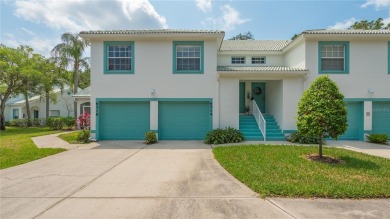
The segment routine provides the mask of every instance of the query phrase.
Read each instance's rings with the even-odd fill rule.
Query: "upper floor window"
[[[266,64],[266,57],[252,57],[252,64]]]
[[[245,64],[245,57],[232,57],[231,59],[231,63],[234,64]]]
[[[134,42],[104,42],[104,74],[130,74],[134,73]]]
[[[332,73],[349,74],[349,42],[319,42],[319,73]]]
[[[204,43],[199,41],[191,42],[186,41],[182,42],[175,41],[173,44],[173,73],[182,74],[203,74],[203,68],[204,62],[203,64],[204,56],[203,47]]]

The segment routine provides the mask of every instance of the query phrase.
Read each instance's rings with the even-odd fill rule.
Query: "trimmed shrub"
[[[232,143],[236,143],[240,142],[244,140],[244,136],[243,135],[239,130],[229,127],[225,129],[215,129],[207,133],[204,142],[206,144],[219,144]]]
[[[388,142],[389,138],[390,137],[386,134],[369,134],[367,137],[368,141],[372,143],[385,144]]]
[[[286,137],[286,140],[293,143],[310,144],[319,144],[320,140],[319,136],[314,137],[304,134],[303,134],[299,132],[295,132]],[[324,142],[325,140],[324,139],[322,143],[324,144],[326,142]]]
[[[55,130],[59,130],[63,129],[64,123],[64,121],[63,117],[52,117],[48,119],[47,120],[47,127],[48,125],[51,129]]]
[[[82,129],[84,130],[82,130],[78,133],[77,140],[78,141],[86,143],[89,142],[90,134],[90,130]]]
[[[152,131],[149,131],[145,133],[145,143],[148,144],[152,144],[157,143],[157,138],[156,133]]]
[[[66,125],[68,129],[71,129],[75,126],[76,122],[75,118],[70,116],[66,117],[63,117],[63,121],[65,125]]]
[[[14,119],[9,122],[9,125],[12,126],[23,127],[27,127],[27,124],[28,120],[24,118],[25,119]],[[31,119],[31,126],[37,127],[41,127],[45,126],[46,122],[46,119],[44,118],[38,118],[36,119]]]
[[[10,126],[23,127],[27,127],[27,119],[12,119],[10,122]]]

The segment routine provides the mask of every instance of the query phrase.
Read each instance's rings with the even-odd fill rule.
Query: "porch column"
[[[372,131],[372,101],[364,101],[364,134],[365,132],[364,136],[366,137],[366,133],[371,133]]]
[[[156,132],[157,138],[158,140],[158,101],[150,101],[150,130]]]

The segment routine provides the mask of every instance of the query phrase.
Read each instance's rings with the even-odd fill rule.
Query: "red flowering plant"
[[[85,143],[89,142],[90,134],[90,114],[84,111],[84,113],[78,117],[77,122],[79,126],[82,131],[78,133],[77,140],[81,142]]]
[[[78,126],[79,124],[80,129],[87,130],[91,129],[90,128],[90,114],[85,111],[84,112],[84,113],[78,117],[77,122]]]

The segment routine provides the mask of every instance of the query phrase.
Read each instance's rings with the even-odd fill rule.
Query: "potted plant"
[[[250,108],[251,107],[247,106],[245,108],[245,112],[248,116],[250,109]]]

